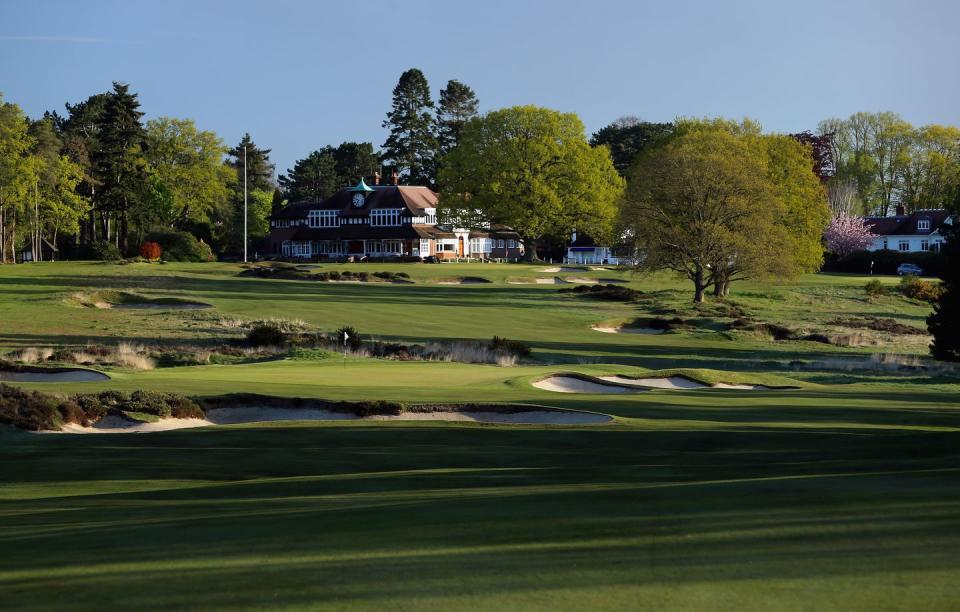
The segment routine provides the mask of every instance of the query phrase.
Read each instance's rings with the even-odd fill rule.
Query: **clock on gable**
[[[358,192],[353,195],[352,200],[353,206],[359,208],[364,206],[365,202],[365,197],[364,193]]]

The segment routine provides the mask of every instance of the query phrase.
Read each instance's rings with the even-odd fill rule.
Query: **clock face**
[[[352,201],[354,206],[359,208],[363,206],[365,202],[365,196],[361,193],[356,193],[353,197]]]

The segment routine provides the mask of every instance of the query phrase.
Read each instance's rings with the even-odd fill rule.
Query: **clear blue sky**
[[[233,144],[248,130],[260,146],[271,147],[279,173],[318,147],[347,140],[384,142],[382,123],[398,76],[410,66],[424,70],[435,96],[449,78],[461,80],[476,89],[484,111],[515,104],[535,104],[578,113],[591,133],[623,114],[662,122],[681,116],[753,117],[771,131],[813,130],[820,119],[863,111],[895,110],[913,123],[960,123],[960,0],[780,1],[475,0],[470,2],[413,0],[299,1],[100,1],[0,0],[0,92],[34,116],[108,89],[112,80],[130,82],[148,118],[162,115],[189,118]]]

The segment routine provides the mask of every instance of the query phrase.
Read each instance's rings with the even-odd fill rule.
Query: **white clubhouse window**
[[[909,251],[910,249],[910,245],[908,240],[900,240],[899,243],[898,248],[899,246],[899,251]]]
[[[925,240],[921,240],[920,246],[920,250],[923,251],[929,251],[930,249],[930,244],[928,240],[924,239]]]
[[[918,219],[917,228],[918,231],[928,231],[930,228],[930,219],[923,219],[919,220]]]
[[[340,242],[335,240],[323,240],[316,242],[316,252],[319,254],[335,255],[341,253]]]
[[[401,224],[401,209],[375,209],[370,211],[370,226],[397,226]]]
[[[295,241],[290,243],[290,257],[310,257],[312,253],[310,241]]]
[[[308,214],[308,223],[309,227],[314,228],[339,227],[338,215],[337,211],[319,210],[311,210]]]
[[[442,243],[438,245],[438,251],[447,252],[453,252],[455,249],[455,245],[448,243]]]
[[[496,244],[496,248],[505,248],[505,241],[503,240],[496,240],[495,242]]]
[[[436,225],[436,209],[429,208],[431,209],[425,209],[425,224]]]
[[[474,238],[470,240],[470,249],[471,253],[490,253],[490,240],[482,238]]]
[[[421,239],[419,242],[419,254],[422,256],[428,256],[430,253],[430,243],[429,239]]]

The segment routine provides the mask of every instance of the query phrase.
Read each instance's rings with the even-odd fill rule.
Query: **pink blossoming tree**
[[[866,249],[873,241],[875,235],[867,225],[863,218],[854,216],[840,215],[831,221],[824,235],[828,250],[842,258],[855,251]]]

